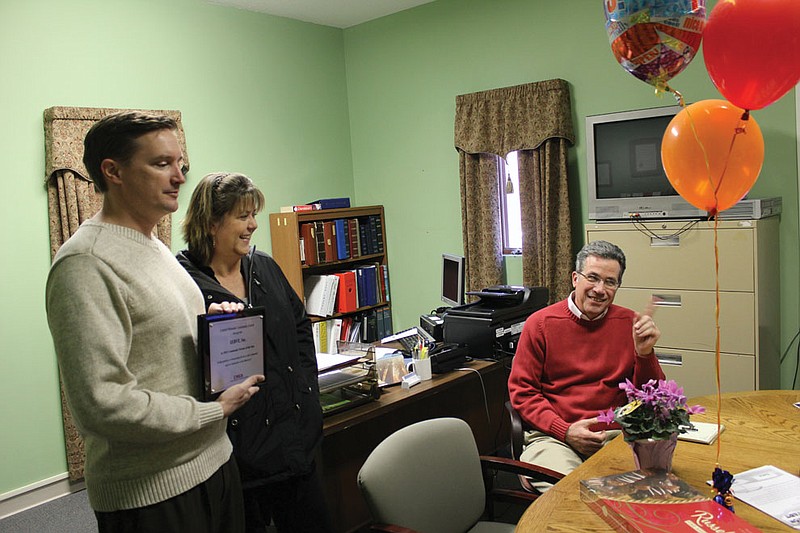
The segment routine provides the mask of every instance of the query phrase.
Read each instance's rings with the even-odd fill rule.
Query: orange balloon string
[[[737,136],[741,134],[746,134],[746,129],[747,121],[749,118],[749,112],[745,111],[740,120],[739,125],[735,128],[729,147],[727,155],[725,159],[725,164],[722,170],[719,181],[714,189],[714,194],[716,199],[717,193],[722,185],[728,166]]]
[[[720,327],[719,323],[720,305],[719,272],[718,228],[719,216],[714,216],[714,247],[715,269],[715,324],[716,330],[715,353],[716,381],[717,407],[717,422],[716,465],[719,466],[719,462],[721,446],[722,436],[720,429],[721,425],[721,378],[720,335]]]

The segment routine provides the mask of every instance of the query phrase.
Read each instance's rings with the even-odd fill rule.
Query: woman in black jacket
[[[310,321],[300,300],[273,259],[250,244],[251,236],[258,226],[255,216],[264,206],[264,196],[246,175],[231,173],[215,173],[205,176],[194,190],[183,226],[184,238],[189,247],[176,256],[202,290],[207,306],[216,302],[241,302],[248,306],[264,307],[265,381],[256,395],[228,419],[228,433],[241,474],[244,493],[247,532],[263,531],[272,519],[280,532],[321,532],[330,530],[327,508],[314,459],[322,436],[322,413],[319,400],[316,357]]]

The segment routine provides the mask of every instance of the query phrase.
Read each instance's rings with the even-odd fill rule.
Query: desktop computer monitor
[[[447,254],[442,254],[442,272],[441,295],[442,301],[452,306],[457,306],[465,304],[465,257]]]

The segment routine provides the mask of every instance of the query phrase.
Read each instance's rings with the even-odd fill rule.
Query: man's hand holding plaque
[[[241,304],[233,304],[226,302],[222,304],[214,304],[209,309],[209,314],[198,316],[198,349],[203,361],[205,395],[208,400],[214,399],[228,389],[236,385],[243,384],[252,376],[255,380],[238,393],[246,396],[239,405],[252,395],[247,393],[247,389],[263,379],[264,369],[264,349],[263,334],[264,308],[243,309]]]

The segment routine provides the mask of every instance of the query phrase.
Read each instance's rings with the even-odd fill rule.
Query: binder
[[[329,316],[333,314],[339,278],[333,275],[312,275],[307,277],[304,289],[304,294],[306,302],[306,310],[307,314],[317,316]]]
[[[362,307],[367,306],[367,295],[364,283],[364,275],[363,268],[356,268],[355,271],[356,281],[357,299],[358,307]]]
[[[377,269],[377,265],[369,265],[361,267],[364,279],[363,284],[366,295],[365,300],[365,305],[376,305],[378,302]]]
[[[335,274],[339,279],[337,294],[337,302],[336,311],[340,313],[346,313],[354,311],[359,307],[358,305],[356,287],[356,277],[353,271],[336,272]]]

